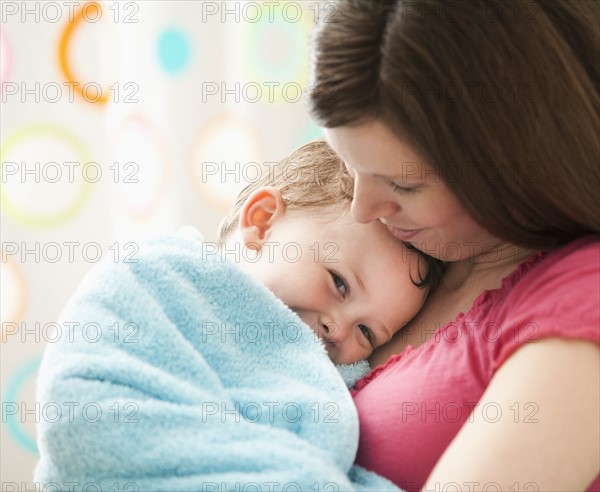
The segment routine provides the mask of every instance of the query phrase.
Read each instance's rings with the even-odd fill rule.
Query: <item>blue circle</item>
[[[188,62],[190,57],[190,47],[186,36],[182,31],[175,29],[168,29],[162,33],[159,39],[158,48],[160,61],[163,67],[167,72],[174,73],[182,70]]]
[[[14,374],[11,380],[9,380],[7,389],[3,399],[5,404],[18,402],[18,395],[26,381],[37,373],[41,362],[41,357],[36,357],[25,365]],[[13,414],[4,415],[6,424],[10,433],[16,442],[28,451],[34,454],[38,454],[38,449],[35,440],[25,433],[18,418]]]
[[[301,145],[317,140],[324,140],[325,138],[323,131],[323,129],[311,121],[303,130],[300,136],[299,140],[299,144]]]

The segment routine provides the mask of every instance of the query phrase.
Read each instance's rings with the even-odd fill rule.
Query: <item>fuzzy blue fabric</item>
[[[341,375],[344,381],[348,388],[352,388],[355,384],[360,379],[371,372],[371,368],[367,360],[361,360],[351,364],[346,364],[336,365],[337,370]]]
[[[136,262],[99,263],[85,279],[61,315],[60,325],[74,327],[70,333],[46,349],[38,382],[38,401],[46,410],[37,430],[40,458],[35,471],[35,481],[49,490],[185,491],[396,491],[400,489],[382,477],[353,465],[358,443],[358,415],[344,381],[309,327],[267,289],[232,264],[209,252],[199,238],[175,234],[147,242],[136,256]]]

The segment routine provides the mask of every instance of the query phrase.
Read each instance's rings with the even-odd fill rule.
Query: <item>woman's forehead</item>
[[[324,130],[326,138],[332,148],[336,151],[346,164],[358,172],[375,176],[389,176],[414,173],[417,167],[422,167],[426,165],[425,159],[408,144],[401,141],[384,123],[374,120],[354,126],[345,126]]]

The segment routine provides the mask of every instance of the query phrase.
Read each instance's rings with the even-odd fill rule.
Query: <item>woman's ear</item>
[[[285,204],[280,191],[272,186],[266,186],[258,189],[251,193],[245,202],[240,213],[239,228],[242,238],[246,246],[250,249],[259,250],[265,241],[269,231],[273,224],[285,214]]]

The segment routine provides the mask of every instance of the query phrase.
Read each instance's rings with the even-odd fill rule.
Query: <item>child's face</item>
[[[292,309],[323,341],[330,357],[336,364],[351,363],[368,357],[374,348],[385,343],[419,311],[425,299],[425,290],[415,286],[411,279],[419,280],[419,264],[423,260],[391,235],[384,225],[377,221],[367,224],[358,224],[349,214],[327,221],[297,212],[293,214],[287,213],[270,225],[257,261],[246,265],[246,269]]]

